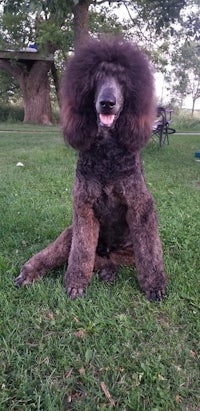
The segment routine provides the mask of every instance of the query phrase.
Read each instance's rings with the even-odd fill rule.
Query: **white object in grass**
[[[18,167],[24,167],[24,164],[21,162],[19,162],[15,165]]]

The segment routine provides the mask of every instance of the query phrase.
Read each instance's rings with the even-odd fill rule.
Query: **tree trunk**
[[[74,44],[75,50],[78,45],[84,41],[84,40],[88,35],[88,31],[89,11],[89,6],[91,2],[91,0],[79,0],[77,4],[75,5],[73,9],[74,17]]]
[[[51,67],[52,61],[40,60],[33,61],[27,60],[21,60],[19,64],[14,64],[8,60],[0,60],[0,68],[2,68],[9,72],[19,82],[20,88],[22,92],[24,103],[24,122],[28,122],[32,123],[50,125],[52,120],[52,113],[50,97],[50,86],[49,82],[48,73]]]
[[[24,122],[38,123],[48,125],[50,125],[52,121],[52,113],[50,97],[50,87],[48,75],[52,62],[46,61],[37,61],[32,64],[31,71],[23,73],[19,81],[22,91],[24,99]]]
[[[193,99],[192,99],[192,113],[191,111],[192,118],[194,115],[195,101],[197,100]]]
[[[52,121],[52,113],[50,97],[50,86],[49,81],[48,74],[51,64],[45,61],[37,61],[33,66],[30,72],[26,75],[22,77],[20,81],[23,95],[24,99],[24,122],[38,123],[48,125],[50,125]]]

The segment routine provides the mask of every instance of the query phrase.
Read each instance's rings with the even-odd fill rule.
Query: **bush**
[[[177,132],[182,131],[192,131],[196,132],[200,131],[200,119],[196,117],[192,117],[191,115],[187,114],[182,114],[176,115],[174,112],[173,119],[173,126],[176,130]]]
[[[6,122],[10,123],[23,122],[24,116],[24,111],[23,107],[10,105],[6,104],[2,104],[1,106],[0,115],[0,122]],[[58,124],[59,122],[60,116],[58,107],[53,107],[52,112],[52,123],[54,124]]]
[[[14,122],[18,121],[22,122],[24,117],[24,110],[22,107],[10,105],[5,105],[5,104],[1,106],[0,115],[0,122]]]

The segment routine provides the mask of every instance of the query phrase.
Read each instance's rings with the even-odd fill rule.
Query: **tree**
[[[187,14],[183,17],[182,22],[183,31],[185,31],[185,36],[186,40],[180,50],[181,58],[181,64],[183,68],[185,75],[188,79],[186,87],[186,93],[191,94],[192,100],[192,116],[194,113],[195,105],[196,101],[200,98],[200,16],[200,0],[194,1],[194,6],[189,15]]]
[[[0,68],[8,72],[19,83],[23,98],[25,115],[23,120],[26,122],[51,124],[51,104],[50,97],[49,72],[53,78],[58,100],[59,102],[59,78],[57,69],[55,63],[55,55],[62,54],[62,60],[64,60],[68,51],[73,49],[73,25],[74,27],[74,36],[76,44],[88,34],[88,7],[90,2],[87,0],[87,7],[85,10],[85,1],[77,2],[63,0],[59,2],[59,7],[57,0],[51,0],[47,2],[42,2],[38,0],[4,0],[3,4],[4,8],[0,20],[1,24],[0,33],[0,46],[4,49],[23,50],[31,43],[36,43],[39,51],[39,59],[30,61],[25,59],[18,60],[12,52],[13,59],[8,58],[0,59]],[[48,59],[49,55],[54,55],[54,59]],[[111,25],[114,26],[114,18]],[[96,14],[97,22],[99,17]]]
[[[196,102],[200,97],[200,76],[199,76],[195,78],[194,78],[192,83],[191,86],[191,92],[193,104],[192,105],[192,116],[193,116],[195,108],[195,104]]]
[[[0,68],[7,71],[13,77],[18,81],[23,96],[25,117],[24,115],[24,122],[50,124],[52,114],[51,110],[50,89],[48,73],[52,70],[54,80],[58,83],[53,58],[49,58],[49,55],[53,55],[57,49],[65,49],[72,44],[72,16],[67,7],[64,7],[63,14],[65,10],[65,18],[60,14],[55,12],[57,3],[52,1],[48,2],[51,6],[47,7],[45,2],[22,0],[5,0],[3,3],[4,8],[1,17],[0,42],[1,48],[17,50],[24,49],[31,43],[36,43],[40,52],[37,59],[29,60],[25,58],[17,59],[12,52],[14,59],[0,59]],[[68,28],[62,31],[62,27]]]
[[[46,124],[51,124],[51,118],[52,114],[51,110],[50,93],[48,77],[48,72],[51,66],[52,61],[39,61],[21,60],[16,64],[13,63],[13,60],[6,60],[2,59],[0,62],[0,68],[4,69],[12,75],[18,82],[20,86],[22,92],[24,104],[24,122],[28,122]]]
[[[146,28],[152,27],[156,33],[161,33],[161,29],[167,28],[178,18],[180,10],[185,4],[185,0],[173,1],[175,0],[109,0],[60,0],[59,2],[56,0],[41,1],[37,0],[2,0],[3,11],[0,17],[0,46],[6,49],[18,49],[26,47],[31,43],[36,43],[41,56],[46,57],[59,51],[66,52],[73,48],[73,38],[75,47],[83,41],[89,30],[89,24],[93,21],[89,17],[96,8],[106,4],[110,10],[114,10],[122,4],[125,4],[131,14],[133,10],[135,16],[132,20],[132,24],[143,24],[143,33],[146,25]],[[0,67],[10,73],[19,82],[22,92],[24,100],[25,116],[24,121],[51,123],[51,110],[48,73],[51,71],[57,90],[58,88],[58,78],[56,68],[52,61],[43,59],[27,64],[22,61],[18,62],[15,59],[15,64],[8,60],[4,61],[0,59]],[[112,27],[115,18],[110,17],[112,21]]]
[[[133,25],[137,24],[142,21],[146,24],[146,28],[154,28],[157,34],[161,34],[162,30],[167,27],[173,31],[171,24],[175,23],[179,18],[181,9],[187,4],[186,0],[147,0],[146,1],[142,0],[69,0],[70,4],[71,4],[74,16],[74,23],[75,43],[77,44],[81,41],[81,37],[84,37],[87,32],[89,17],[89,9],[92,5],[96,7],[101,6],[108,3],[110,7],[116,8],[123,4],[127,9],[129,16],[132,21]]]
[[[193,116],[196,101],[200,98],[200,51],[198,43],[195,41],[188,41],[188,35],[186,35],[184,39],[182,36],[182,44],[178,48],[174,48],[171,59],[171,64],[169,76],[171,85],[172,94],[179,98],[182,103],[186,96],[191,95],[192,99],[192,114]],[[196,39],[196,35],[192,38]],[[183,31],[180,32],[183,34]]]

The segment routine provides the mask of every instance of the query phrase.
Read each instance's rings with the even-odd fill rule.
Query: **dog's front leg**
[[[147,297],[150,301],[160,301],[163,297],[165,293],[165,287],[167,282],[167,278],[164,271],[162,253],[162,245],[159,236],[157,218],[153,199],[146,187],[145,183],[140,181],[140,184],[134,186],[134,195],[132,199],[129,203],[129,206],[127,214],[127,219],[132,236],[136,267],[138,276],[138,280],[141,288],[145,293]],[[130,200],[130,190],[128,196]]]
[[[82,199],[81,192],[79,196],[80,186],[78,192],[75,187],[74,202],[73,234],[71,249],[68,262],[68,268],[65,277],[65,282],[67,294],[73,299],[83,295],[84,291],[88,284],[92,275],[95,260],[95,256],[99,234],[99,221],[95,218],[91,203],[88,201],[87,194]]]

